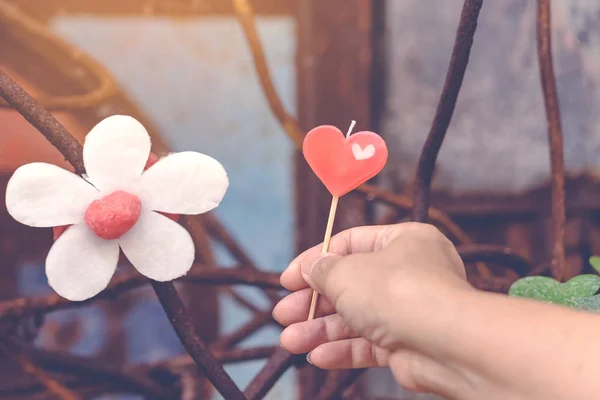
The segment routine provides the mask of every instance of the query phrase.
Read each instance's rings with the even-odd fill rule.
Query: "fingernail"
[[[334,256],[334,254],[332,253],[320,253],[315,257],[317,257],[314,261],[310,262],[307,262],[302,265],[302,271],[301,269],[302,274],[306,277],[310,277],[312,271],[315,266],[324,258]]]
[[[313,365],[310,359],[310,357],[311,353],[308,353],[306,357],[306,361],[310,364]]]

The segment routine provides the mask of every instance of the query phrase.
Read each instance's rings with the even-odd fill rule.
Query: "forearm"
[[[440,354],[447,364],[465,378],[467,391],[472,391],[462,398],[483,399],[567,399],[571,400],[586,399],[596,399],[600,394],[600,368],[596,355],[600,355],[600,316],[533,301],[480,292],[464,294],[452,329],[445,333],[447,341]]]

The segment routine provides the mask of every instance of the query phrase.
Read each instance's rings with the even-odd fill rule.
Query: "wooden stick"
[[[339,197],[333,196],[328,219],[324,240],[323,242],[322,253],[327,253],[329,250],[330,242],[332,234],[333,226],[338,203]],[[308,317],[308,321],[314,319],[319,295],[317,291],[313,290],[312,298]]]
[[[334,195],[332,201],[328,218],[324,240],[323,242],[322,253],[327,253],[329,250],[330,241],[331,239],[334,221],[338,203],[339,197]],[[313,320],[315,316],[319,293],[315,290],[313,290],[312,298],[308,316],[308,320]],[[349,128],[346,134],[346,139],[350,136],[355,125],[357,121],[352,120]]]

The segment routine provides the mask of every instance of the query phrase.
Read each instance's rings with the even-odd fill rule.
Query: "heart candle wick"
[[[353,129],[356,123],[356,121],[354,120],[352,120],[349,128],[347,132],[346,137],[347,139],[351,134]]]

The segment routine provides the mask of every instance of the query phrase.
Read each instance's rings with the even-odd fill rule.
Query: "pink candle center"
[[[132,194],[119,190],[101,198],[93,201],[88,207],[84,216],[85,223],[91,228],[98,237],[107,240],[112,240],[120,238],[130,230],[135,224],[139,218],[141,210],[141,202],[139,198]]]

